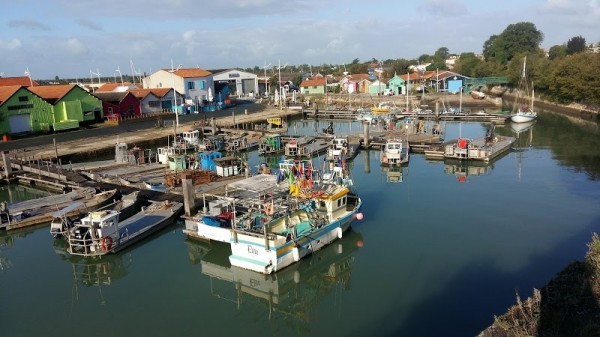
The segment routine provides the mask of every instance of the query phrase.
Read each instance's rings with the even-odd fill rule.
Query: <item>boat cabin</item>
[[[200,130],[190,130],[190,131],[184,132],[183,131],[182,136],[181,138],[187,143],[192,146],[196,146],[200,144],[201,142]]]
[[[238,158],[229,156],[227,157],[215,158],[214,161],[216,172],[217,175],[223,177],[234,176],[240,174],[242,171],[242,161]]]

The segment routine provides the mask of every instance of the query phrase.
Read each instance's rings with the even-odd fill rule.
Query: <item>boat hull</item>
[[[537,117],[537,114],[533,113],[518,113],[516,114],[511,116],[511,122],[518,123],[525,123],[534,121]]]

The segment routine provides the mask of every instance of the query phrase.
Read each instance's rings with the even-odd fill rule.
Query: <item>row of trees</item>
[[[540,47],[544,36],[532,22],[522,22],[509,25],[499,34],[490,36],[483,44],[483,56],[470,52],[460,54],[452,71],[471,77],[486,77],[507,76],[511,85],[516,85],[520,79],[523,58],[527,55],[527,65],[529,80],[533,82],[537,93],[548,99],[561,103],[577,102],[591,105],[600,106],[600,53],[590,53],[583,36],[576,36],[561,45],[552,46],[547,53]],[[313,67],[309,65],[287,66],[284,72],[297,74],[292,81],[299,86],[303,74],[310,72],[315,73],[341,75],[345,71],[351,74],[367,73],[370,68],[382,67],[384,69],[383,78],[390,78],[396,74],[406,74],[412,65],[430,63],[429,70],[443,70],[448,69],[445,62],[451,54],[448,48],[442,46],[432,55],[424,54],[416,59],[396,59],[378,60],[374,58],[362,63],[358,58],[345,65],[325,64]],[[255,67],[247,70],[259,74],[263,74],[264,68]],[[267,75],[276,75],[276,71],[270,69]],[[277,79],[272,79],[273,88],[277,85]]]

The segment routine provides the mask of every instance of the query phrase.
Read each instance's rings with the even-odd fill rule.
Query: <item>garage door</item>
[[[242,89],[244,94],[247,94],[251,92],[256,93],[257,93],[257,90],[255,86],[255,82],[254,79],[243,79],[242,82]]]
[[[15,115],[9,116],[9,123],[10,129],[12,134],[31,132],[32,130],[30,122],[30,114],[18,114],[20,115]]]

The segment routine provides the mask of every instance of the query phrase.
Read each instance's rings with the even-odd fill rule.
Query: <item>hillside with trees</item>
[[[510,86],[516,86],[520,76],[523,58],[527,55],[527,67],[529,75],[538,96],[552,102],[563,104],[577,103],[586,106],[591,110],[600,110],[600,53],[592,51],[594,44],[588,46],[584,37],[576,35],[561,45],[552,46],[547,52],[540,47],[545,35],[531,22],[520,22],[507,26],[502,32],[490,36],[482,45],[482,56],[470,51],[460,54],[452,71],[471,77],[486,77],[507,76]],[[294,84],[299,85],[303,74],[308,73],[339,76],[345,71],[351,74],[367,73],[370,68],[383,67],[383,77],[388,79],[397,74],[406,74],[412,65],[430,63],[428,70],[448,70],[445,61],[452,54],[447,47],[441,47],[432,54],[423,54],[416,59],[393,59],[381,60],[373,59],[361,62],[357,57],[349,63],[340,65],[326,64],[318,66],[303,65],[297,66],[289,66],[282,71],[294,74]],[[246,69],[260,75],[264,74],[264,69],[257,67]],[[278,75],[274,69],[267,69],[267,75]],[[272,78],[272,85],[277,85],[277,79]]]

